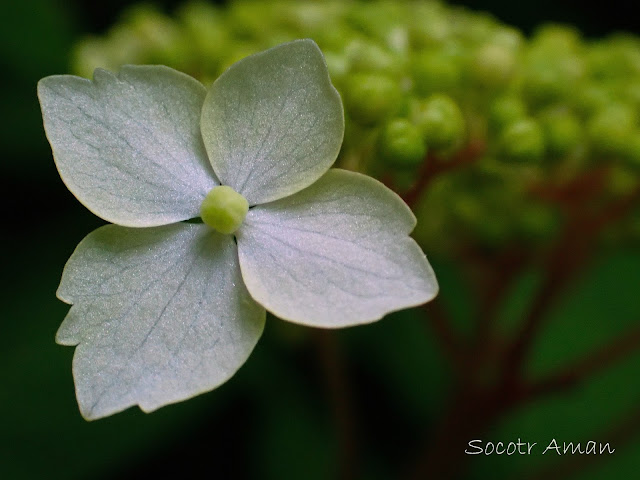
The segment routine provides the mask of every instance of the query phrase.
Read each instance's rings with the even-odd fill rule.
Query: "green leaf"
[[[590,376],[573,388],[543,397],[512,412],[499,423],[493,425],[493,430],[484,437],[485,441],[491,440],[514,441],[519,437],[524,441],[537,442],[535,453],[530,456],[515,455],[508,460],[503,456],[477,456],[474,462],[479,473],[473,478],[486,478],[490,471],[493,478],[519,478],[520,473],[551,466],[554,462],[577,458],[570,455],[559,457],[554,450],[541,455],[554,437],[562,449],[562,442],[582,442],[583,447],[590,440],[603,443],[610,440],[606,433],[629,417],[637,408],[640,397],[640,383],[635,380],[640,366],[640,353],[636,351]],[[534,379],[560,372],[597,351],[636,327],[640,316],[640,304],[637,300],[637,273],[640,268],[640,254],[632,250],[621,250],[601,257],[561,302],[557,304],[545,322],[545,327],[535,346],[528,373]],[[626,478],[625,463],[619,463],[625,452],[625,443],[612,441],[612,448],[618,448],[614,455],[601,457],[588,468],[589,476],[582,472],[574,478]],[[532,289],[525,284],[535,284],[536,278],[531,275],[513,295],[529,297]],[[528,304],[531,298],[510,301],[515,304]]]
[[[217,234],[203,224],[176,224],[157,228],[133,229],[111,225],[99,228],[81,242],[67,264],[58,293],[59,298],[73,306],[57,334],[57,342],[66,345],[77,345],[73,368],[78,400],[82,414],[88,419],[95,419],[115,413],[136,404],[147,412],[210,390],[229,379],[246,360],[261,335],[265,319],[265,311],[251,299],[241,281],[233,237]]]
[[[214,82],[206,97],[202,113],[202,133],[211,164],[223,184],[228,185],[242,195],[253,205],[279,199],[297,192],[311,184],[324,174],[336,159],[342,142],[344,127],[343,109],[339,95],[331,83],[323,57],[317,45],[312,40],[300,40],[281,45],[246,58],[233,65]]]
[[[46,77],[38,83],[38,92],[46,131],[60,175],[71,192],[91,211],[107,221],[127,226],[157,226],[195,217],[205,196],[217,183],[206,156],[199,129],[199,116],[206,92],[201,84],[187,75],[163,66],[124,66],[117,75],[97,68],[93,81],[68,75]]]
[[[422,251],[408,235],[415,225],[415,217],[397,195],[377,181],[360,174],[334,169],[308,188],[290,197],[251,209],[237,236],[243,278],[252,297],[280,318],[307,325],[334,328],[375,321],[389,312],[421,304],[432,299],[438,291],[436,278]]]

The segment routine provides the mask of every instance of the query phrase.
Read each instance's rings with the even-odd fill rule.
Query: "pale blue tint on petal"
[[[205,225],[181,223],[162,227],[139,229],[109,225],[95,230],[80,243],[66,265],[58,292],[59,299],[74,305],[57,333],[57,342],[66,345],[77,345],[73,365],[77,397],[83,416],[88,419],[104,417],[137,404],[145,411],[152,411],[164,405],[186,399],[215,388],[230,378],[246,360],[261,335],[265,319],[265,310],[250,297],[241,279],[236,246],[231,236],[218,234]]]
[[[425,303],[437,294],[438,286],[434,273],[421,249],[408,235],[415,225],[415,216],[398,196],[379,182],[361,174],[334,169],[308,188],[287,198],[252,208],[237,234],[240,262],[243,278],[252,297],[275,315],[294,322],[319,327],[342,327],[375,321],[389,312]]]
[[[241,194],[253,205],[275,200],[294,193],[308,186],[324,174],[336,159],[341,146],[344,130],[344,121],[342,105],[339,95],[331,83],[322,53],[312,40],[299,40],[284,44],[246,58],[233,65],[215,81],[207,95],[202,112],[202,134],[213,168],[223,184],[228,185]]]
[[[217,182],[207,158],[200,132],[200,115],[206,92],[205,88],[193,78],[164,66],[124,66],[117,75],[101,69],[96,69],[93,81],[69,75],[46,77],[38,83],[38,92],[46,131],[60,175],[71,192],[90,210],[107,221],[128,226],[153,226],[167,224],[197,216],[203,198]]]

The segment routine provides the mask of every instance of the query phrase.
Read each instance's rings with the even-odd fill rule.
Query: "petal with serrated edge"
[[[139,229],[108,225],[95,230],[80,243],[66,265],[58,292],[59,299],[74,305],[57,333],[57,342],[66,345],[77,345],[73,365],[77,397],[83,416],[88,419],[104,417],[137,404],[147,412],[213,389],[230,378],[247,359],[263,330],[266,311],[250,297],[241,279],[237,256],[237,249],[232,237],[218,234],[202,224],[181,223],[162,227]]]

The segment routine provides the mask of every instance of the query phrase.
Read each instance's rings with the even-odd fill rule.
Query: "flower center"
[[[219,186],[213,188],[206,196],[200,208],[200,214],[204,223],[221,233],[230,234],[236,231],[242,223],[248,211],[248,201],[240,194],[228,186]]]

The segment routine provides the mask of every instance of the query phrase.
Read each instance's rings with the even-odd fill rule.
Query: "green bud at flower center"
[[[221,233],[226,234],[230,234],[236,231],[242,223],[248,211],[249,205],[247,200],[240,194],[228,186],[219,186],[213,188],[206,196],[201,206],[200,211],[201,217],[204,223]]]

